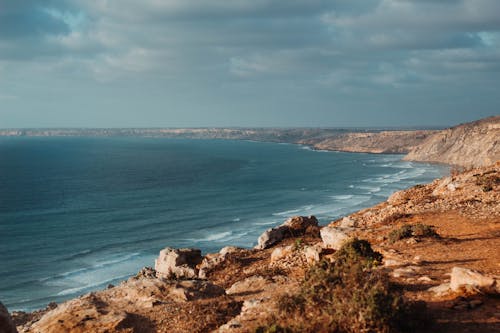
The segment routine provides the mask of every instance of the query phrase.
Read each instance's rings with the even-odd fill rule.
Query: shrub
[[[408,307],[401,296],[389,282],[388,275],[381,270],[375,268],[382,260],[380,253],[374,251],[367,241],[356,239],[347,243],[336,253],[334,262],[322,261],[310,268],[302,282],[300,292],[295,295],[283,296],[279,301],[279,308],[281,317],[287,325],[297,331],[307,332],[393,332],[405,330],[410,322],[407,318],[407,311]]]
[[[399,240],[412,237],[417,237],[421,238],[430,237],[439,237],[433,226],[423,224],[419,224],[413,225],[404,225],[398,229],[394,229],[389,233],[388,238],[391,243],[393,243]]]
[[[476,178],[476,185],[480,186],[481,188],[484,192],[488,192],[493,190],[495,186],[500,184],[500,177],[494,174],[485,173],[483,174],[478,174],[474,175]]]

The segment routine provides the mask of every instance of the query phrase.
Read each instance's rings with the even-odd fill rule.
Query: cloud
[[[18,1],[0,0],[0,64],[6,74],[0,78],[7,85],[6,78],[41,76],[75,82],[137,85],[135,90],[141,90],[146,82],[171,89],[172,100],[181,100],[187,87],[194,91],[187,105],[197,98],[211,98],[219,93],[218,87],[232,87],[243,94],[244,88],[266,96],[275,87],[287,87],[280,92],[284,101],[291,86],[302,88],[303,100],[308,100],[306,93],[318,94],[325,105],[346,97],[346,106],[356,103],[353,96],[372,96],[419,89],[440,92],[447,96],[468,89],[485,89],[499,83],[500,45],[500,2],[496,0],[311,0],[163,0],[76,0]],[[232,106],[240,102],[224,93]]]

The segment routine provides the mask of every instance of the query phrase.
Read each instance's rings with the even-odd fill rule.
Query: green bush
[[[279,301],[280,317],[286,325],[295,331],[306,332],[381,332],[386,333],[404,331],[410,321],[406,319],[407,306],[400,295],[389,282],[388,275],[381,270],[375,268],[382,260],[380,253],[374,251],[367,241],[355,239],[344,245],[336,254],[334,262],[322,261],[311,267],[306,274],[299,293],[295,295],[283,296]]]

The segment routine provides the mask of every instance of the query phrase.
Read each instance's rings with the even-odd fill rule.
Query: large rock
[[[321,238],[323,242],[324,247],[336,250],[340,249],[341,247],[350,237],[348,233],[350,230],[345,228],[341,228],[325,226],[320,231]]]
[[[284,239],[288,237],[296,237],[305,234],[309,229],[318,227],[318,220],[313,216],[306,217],[300,216],[296,216],[291,218],[290,218],[281,225],[277,227],[271,228],[265,231],[258,239],[258,244],[254,247],[257,249],[265,249],[270,247],[278,243]]]
[[[478,272],[469,269],[457,267],[453,267],[451,273],[450,286],[451,290],[456,291],[460,290],[463,287],[471,286],[481,291],[490,292],[498,292],[495,290],[496,280],[492,277],[486,276]]]
[[[289,230],[288,226],[287,226],[282,225],[277,227],[268,229],[258,238],[258,244],[254,247],[257,249],[265,249],[270,247],[278,243],[286,237],[286,235],[289,231]]]
[[[6,307],[0,302],[0,333],[17,333],[17,330]]]
[[[271,254],[271,257],[270,262],[272,263],[280,261],[286,257],[290,255],[294,252],[294,247],[291,245],[288,246],[275,248]]]
[[[305,216],[296,216],[288,219],[283,225],[288,227],[291,233],[291,234],[296,235],[304,234],[309,227],[317,227],[318,225],[318,221],[315,216],[303,217]]]
[[[197,249],[174,249],[168,247],[160,251],[159,257],[155,261],[155,267],[158,277],[169,279],[175,278],[180,279],[192,279],[198,277],[198,270],[197,265],[202,262],[201,250]]]

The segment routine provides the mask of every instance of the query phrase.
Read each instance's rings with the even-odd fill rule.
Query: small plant
[[[423,224],[419,224],[413,225],[404,225],[398,229],[393,230],[389,233],[388,238],[391,243],[393,243],[399,240],[412,237],[424,238],[427,237],[432,237],[436,238],[439,237],[433,226]]]
[[[296,238],[293,249],[294,251],[298,251],[302,249],[303,247],[303,240],[300,238],[298,238],[297,240]]]

